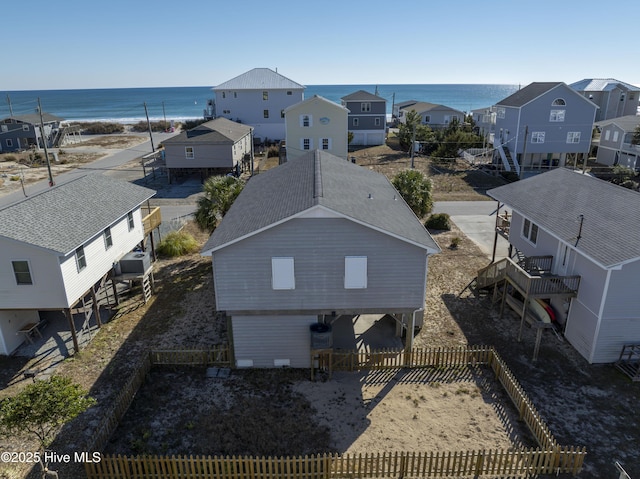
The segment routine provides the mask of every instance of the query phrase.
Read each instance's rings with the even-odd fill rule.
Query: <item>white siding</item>
[[[129,232],[126,215],[110,227],[113,240],[113,246],[105,252],[105,248],[102,231],[100,232],[84,245],[87,267],[78,273],[74,252],[62,259],[60,266],[64,280],[66,295],[66,307],[70,307],[94,284],[98,281],[112,268],[114,263],[131,250],[144,239],[144,234],[141,211],[138,207],[133,213],[135,228]]]
[[[274,368],[276,360],[289,360],[290,367],[301,368],[310,368],[310,331],[309,326],[317,322],[317,315],[283,315],[281,316],[232,316],[232,324],[233,346],[236,363],[239,367],[251,364],[257,368]]]
[[[5,239],[0,239],[0,309],[62,308],[66,306],[65,294],[60,271],[58,258],[54,253],[35,247]],[[13,271],[11,260],[28,260],[33,285],[17,285]]]
[[[569,342],[585,359],[589,360],[593,346],[596,328],[598,319],[597,315],[585,308],[583,304],[574,300],[572,303],[564,335]]]
[[[9,355],[25,341],[25,336],[18,332],[22,327],[29,323],[39,323],[39,317],[38,312],[34,310],[24,310],[20,311],[12,310],[0,310],[0,354],[5,355]]]

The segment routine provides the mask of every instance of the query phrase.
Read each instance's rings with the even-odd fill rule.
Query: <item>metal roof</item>
[[[349,112],[349,111],[346,107],[341,105],[326,98],[316,94],[309,98],[289,106],[290,107],[285,108],[284,113],[296,110],[302,107],[306,107],[310,104],[319,104],[324,103],[331,106],[344,111]]]
[[[77,178],[8,206],[0,210],[0,236],[49,250],[60,255],[67,255],[150,198],[155,194],[154,190],[95,173]]]
[[[214,87],[213,90],[254,90],[267,89],[271,90],[282,89],[304,89],[305,87],[274,71],[268,68],[255,68]]]
[[[487,194],[528,218],[542,229],[572,246],[577,250],[605,268],[640,259],[640,242],[637,235],[640,230],[640,193],[613,184],[593,177],[562,168],[558,168],[530,178],[489,190]],[[581,238],[577,239],[580,226],[580,215],[583,215]],[[512,234],[520,234],[516,230]]]
[[[569,86],[576,90],[581,92],[590,91],[609,91],[617,87],[629,91],[640,91],[640,87],[639,87],[611,78],[605,79],[586,79],[570,84]]]
[[[283,164],[251,178],[202,250],[202,254],[207,254],[287,220],[313,207],[321,206],[351,220],[419,246],[431,253],[440,252],[439,247],[386,177],[322,151],[315,150],[295,160]]]

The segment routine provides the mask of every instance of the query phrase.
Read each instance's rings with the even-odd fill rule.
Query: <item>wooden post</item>
[[[99,329],[102,326],[97,298],[94,288],[93,286],[91,289],[91,294],[93,305],[93,311],[96,318],[96,322]]]
[[[72,338],[75,352],[79,354],[80,351],[78,343],[77,335],[73,318],[73,316],[70,309],[65,307],[64,311],[65,315],[66,315],[69,322],[70,331],[72,335]]]

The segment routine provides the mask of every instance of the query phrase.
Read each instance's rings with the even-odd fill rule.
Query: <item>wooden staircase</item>
[[[143,275],[142,286],[144,301],[146,304],[150,299],[153,292],[153,272]]]

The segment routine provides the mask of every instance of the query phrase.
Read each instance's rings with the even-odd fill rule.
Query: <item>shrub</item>
[[[461,241],[462,240],[458,237],[453,237],[451,240],[450,244],[450,248],[453,249],[457,249]]]
[[[199,244],[191,234],[183,231],[172,231],[166,235],[159,245],[157,250],[159,254],[169,257],[175,257],[193,253],[199,249]]]
[[[450,218],[449,214],[443,213],[431,215],[425,223],[425,228],[432,230],[441,230],[448,231],[451,229]]]
[[[162,132],[167,130],[171,127],[169,122],[161,121],[149,122],[149,124],[145,121],[141,121],[131,126],[132,130],[136,132],[147,132],[150,124],[152,132]]]
[[[267,151],[267,156],[268,158],[273,157],[279,157],[279,147],[275,146],[270,146]]]
[[[101,122],[86,122],[82,123],[79,123],[84,133],[91,134],[107,134],[120,133],[124,132],[124,127],[121,123]]]
[[[11,162],[15,162],[19,160],[18,159],[15,155],[7,154],[8,155],[3,155],[2,160],[3,161]]]
[[[409,207],[411,208],[418,218],[421,218],[431,211],[433,203],[431,193],[432,187],[431,180],[418,170],[404,170],[395,175],[391,181],[393,185],[403,198]]]
[[[189,130],[198,126],[204,123],[209,120],[201,119],[195,119],[193,120],[185,120],[185,121],[181,123],[181,128],[184,130]]]

